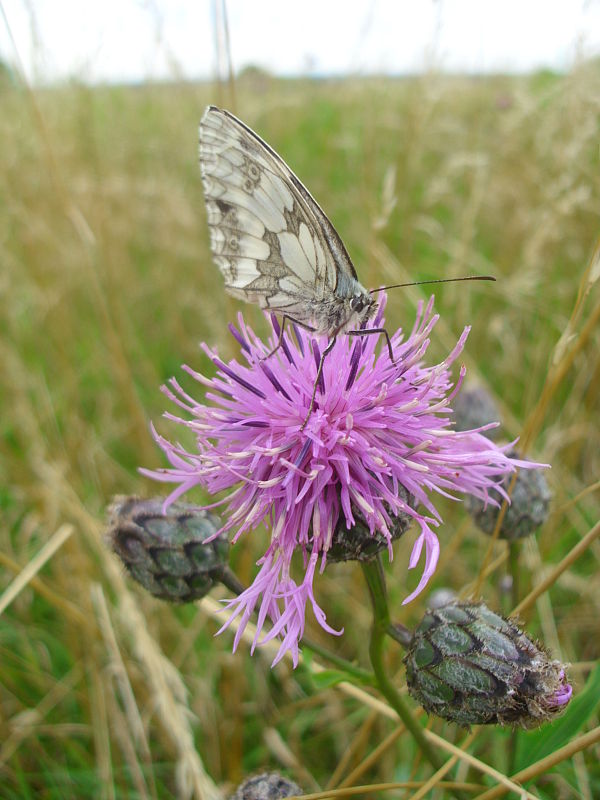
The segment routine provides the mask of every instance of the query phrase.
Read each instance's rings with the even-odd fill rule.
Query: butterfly
[[[226,290],[236,297],[282,316],[278,342],[267,358],[281,346],[286,320],[313,332],[328,335],[329,341],[321,356],[308,414],[301,429],[305,427],[312,411],[325,359],[342,332],[356,335],[379,334],[385,335],[390,359],[394,361],[391,340],[385,328],[367,328],[379,305],[372,295],[379,289],[369,291],[359,282],[356,270],[342,241],[331,222],[308,190],[278,154],[250,128],[228,111],[209,105],[202,118],[199,129],[199,156],[213,257],[224,278]]]

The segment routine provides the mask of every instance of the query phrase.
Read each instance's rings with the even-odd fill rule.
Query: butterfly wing
[[[340,282],[345,286],[357,279],[355,269],[339,236],[322,210],[301,182],[274,150],[249,128],[229,112],[209,106],[200,123],[200,160],[213,256],[224,277],[227,290],[236,297],[284,314],[324,332],[329,330],[327,307],[336,303],[336,288]]]

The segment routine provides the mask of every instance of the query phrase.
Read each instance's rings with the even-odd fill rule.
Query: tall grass
[[[96,88],[75,85],[35,92],[4,84],[0,92],[0,209],[2,428],[0,560],[4,593],[0,598],[0,796],[8,798],[217,797],[217,786],[227,789],[258,768],[283,768],[307,790],[397,781],[424,781],[430,774],[407,735],[367,694],[323,687],[310,666],[269,668],[269,654],[230,653],[231,635],[211,638],[217,627],[211,603],[173,609],[149,598],[125,579],[103,544],[104,510],[113,493],[156,493],[135,469],[163,463],[147,431],[166,405],[158,387],[184,363],[211,370],[197,343],[205,339],[231,357],[235,352],[225,326],[238,307],[223,293],[222,280],[210,257],[196,154],[196,123],[213,94],[208,86],[184,85]],[[346,242],[364,285],[483,272],[497,275],[497,284],[450,284],[435,291],[442,320],[432,345],[435,356],[448,353],[466,323],[473,325],[465,356],[469,374],[485,382],[501,402],[506,438],[524,433],[528,453],[552,464],[553,512],[546,526],[524,548],[523,598],[570,553],[600,519],[600,357],[598,261],[591,262],[599,230],[600,182],[598,167],[600,68],[589,62],[565,76],[469,79],[431,75],[402,81],[283,82],[255,76],[237,84],[238,113],[278,150],[320,201]],[[572,666],[571,677],[579,692],[600,653],[600,544],[592,533],[581,555],[551,577],[550,588],[522,609],[529,630]],[[509,612],[504,545],[476,532],[459,504],[445,503],[441,564],[432,586],[468,587],[486,559],[495,565],[479,589],[489,606]],[[335,646],[345,657],[363,664],[369,616],[366,589],[356,568],[330,565],[316,587],[331,624],[347,629]],[[600,794],[597,739],[556,766],[548,765],[527,787],[536,797],[592,798]],[[415,582],[406,572],[411,536],[407,535],[388,570],[392,605],[406,624],[416,624],[427,604],[428,592],[401,612],[400,602]],[[509,739],[503,730],[483,728],[467,740],[466,751],[500,771],[509,771]],[[391,294],[387,320],[410,327],[422,287]],[[263,538],[259,534],[233,549],[234,567],[242,579],[250,578]],[[449,777],[485,788],[497,783],[463,760]],[[432,719],[429,727],[448,742],[465,745],[466,732]],[[391,654],[390,665],[402,687],[401,654]],[[574,740],[599,723],[591,702],[589,718]],[[257,309],[243,309],[255,327],[265,325]]]

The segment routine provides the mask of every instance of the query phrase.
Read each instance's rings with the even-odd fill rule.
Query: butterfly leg
[[[306,417],[299,431],[303,431],[308,422],[313,410],[318,386],[322,376],[324,361],[326,357],[331,351],[336,341],[335,335],[329,342],[327,346],[321,355],[314,385],[309,409]]]
[[[296,320],[292,317],[286,314],[285,313],[282,317],[281,325],[276,346],[265,356],[260,359],[260,361],[265,361],[275,354],[281,346],[282,344],[286,320],[289,321],[300,326],[301,327],[310,332],[314,332],[315,329],[310,326]]]
[[[390,338],[388,333],[385,328],[373,328],[372,329],[354,330],[348,331],[349,335],[363,336],[367,335],[378,334],[382,334],[385,336],[390,359],[394,364],[396,363],[393,354],[392,346]]]

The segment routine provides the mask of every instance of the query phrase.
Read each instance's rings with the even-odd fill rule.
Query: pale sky
[[[282,75],[312,74],[326,75],[417,72],[431,67],[467,72],[522,71],[544,67],[566,70],[578,59],[600,54],[600,0],[396,0],[357,0],[353,2],[310,0],[294,3],[283,0],[227,0],[232,60],[236,71],[251,63]],[[7,21],[29,79],[51,81],[72,77],[88,81],[140,81],[178,78],[193,79],[215,76],[214,9],[219,0],[0,0],[4,15],[0,17],[0,58],[15,64],[15,50],[7,29]]]

